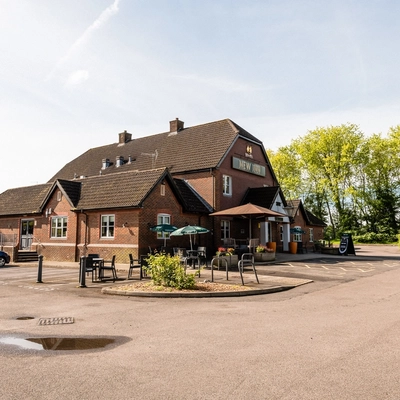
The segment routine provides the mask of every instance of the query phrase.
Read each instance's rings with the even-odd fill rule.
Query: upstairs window
[[[51,237],[54,238],[66,238],[67,236],[67,217],[53,217],[51,221]]]
[[[223,175],[223,194],[227,196],[231,196],[232,194],[232,179],[231,177],[227,175]]]
[[[115,216],[113,215],[104,215],[102,216],[101,217],[101,237],[104,238],[113,238],[114,236],[115,220]]]
[[[309,228],[309,241],[312,242],[314,241],[314,235],[313,228]]]

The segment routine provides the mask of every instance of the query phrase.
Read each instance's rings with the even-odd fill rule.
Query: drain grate
[[[56,318],[40,318],[38,322],[38,325],[49,325],[66,324],[70,324],[74,323],[74,318],[72,317],[60,317]]]

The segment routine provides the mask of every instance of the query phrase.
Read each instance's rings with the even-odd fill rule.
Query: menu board
[[[348,234],[346,233],[342,235],[339,247],[339,254],[344,255],[346,255],[351,254],[356,255],[352,238],[351,234]]]

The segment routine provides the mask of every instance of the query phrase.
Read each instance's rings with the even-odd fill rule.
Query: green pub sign
[[[260,165],[247,160],[240,159],[235,157],[232,157],[232,166],[235,170],[236,169],[256,175],[262,176],[265,177],[266,173],[266,171],[265,166]]]

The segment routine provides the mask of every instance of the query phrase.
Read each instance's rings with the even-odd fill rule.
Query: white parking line
[[[326,270],[329,270],[329,268],[324,266],[325,265],[322,265],[320,266]]]
[[[345,268],[341,267],[338,267],[344,271],[347,271]]]
[[[308,265],[306,264],[305,263],[305,267],[309,268],[310,269],[312,268]]]

